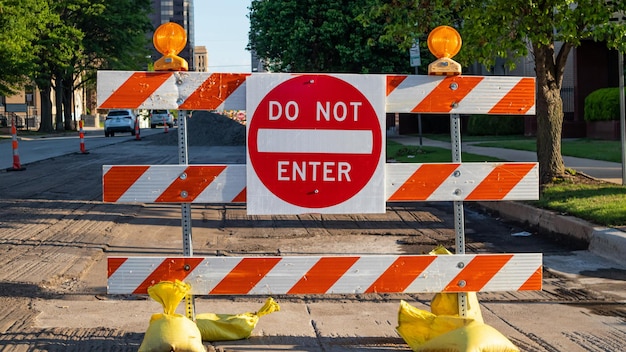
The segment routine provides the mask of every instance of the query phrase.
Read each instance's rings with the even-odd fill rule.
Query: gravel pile
[[[226,116],[205,111],[195,111],[191,118],[187,118],[187,137],[189,146],[245,146],[246,138],[246,127],[238,122],[233,120]],[[156,138],[149,138],[152,143],[160,145],[178,145],[178,132],[174,130],[167,134],[158,134]]]

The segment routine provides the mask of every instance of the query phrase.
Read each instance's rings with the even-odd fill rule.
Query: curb
[[[480,207],[497,213],[502,217],[516,222],[523,223],[547,232],[558,240],[564,240],[577,247],[584,248],[595,254],[622,265],[626,265],[626,233],[618,229],[597,226],[587,221],[574,217],[561,215],[552,211],[536,208],[522,203],[510,201],[476,202]]]

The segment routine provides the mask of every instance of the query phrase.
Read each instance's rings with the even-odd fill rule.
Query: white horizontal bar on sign
[[[371,154],[373,147],[373,136],[371,131],[365,130],[338,130],[284,129],[258,129],[257,146],[259,152],[276,153],[322,153],[326,154],[330,153],[335,154]]]

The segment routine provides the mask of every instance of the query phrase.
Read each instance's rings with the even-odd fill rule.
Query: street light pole
[[[622,141],[622,185],[626,186],[626,116],[626,105],[624,95],[624,53],[620,51],[618,54],[619,58],[618,62],[619,76],[619,106],[620,114],[619,119],[620,133]]]

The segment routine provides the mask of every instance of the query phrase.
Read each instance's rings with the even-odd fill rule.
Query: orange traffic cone
[[[139,122],[138,118],[136,118],[135,123],[135,139],[137,140],[141,140],[140,133]]]
[[[79,130],[80,146],[80,150],[82,154],[88,154],[88,152],[86,151],[84,139],[84,132],[83,128],[84,122],[81,118],[81,120],[79,120]]]
[[[13,124],[11,129],[12,137],[12,143],[13,161],[13,165],[12,167],[7,169],[7,171],[21,171],[25,170],[25,168],[21,166],[18,149],[17,130],[15,126],[15,124]]]

